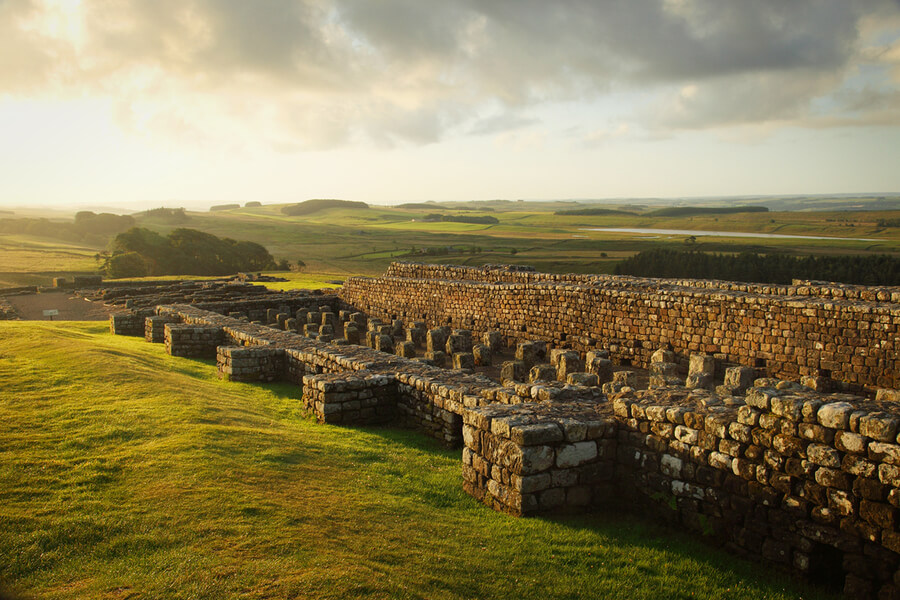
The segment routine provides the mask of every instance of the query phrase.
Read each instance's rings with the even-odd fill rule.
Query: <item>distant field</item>
[[[211,362],[168,357],[161,346],[109,335],[102,323],[5,322],[0,327],[0,583],[40,599],[97,598],[251,599],[256,598],[699,598],[774,599],[831,597],[779,574],[729,556],[668,529],[620,514],[544,519],[514,519],[487,509],[461,492],[459,451],[448,451],[416,433],[383,429],[348,429],[314,424],[299,409],[300,388],[286,384],[248,385],[219,382]]]
[[[97,270],[97,261],[93,258],[100,250],[67,242],[31,237],[0,234],[0,287],[9,286],[48,284],[54,277],[72,273],[89,273]]]
[[[681,249],[686,247],[713,252],[784,252],[797,255],[832,254],[900,253],[900,227],[878,227],[878,220],[900,219],[900,210],[862,210],[792,211],[684,216],[651,216],[653,206],[624,204],[610,208],[633,211],[637,214],[558,215],[554,212],[586,206],[571,202],[492,202],[417,205],[410,208],[373,206],[367,209],[328,209],[295,218],[281,213],[282,205],[191,213],[189,221],[176,225],[152,218],[138,217],[139,224],[165,234],[177,227],[195,228],[220,236],[262,243],[277,259],[303,260],[307,272],[328,273],[340,278],[353,274],[378,274],[394,259],[464,264],[507,263],[527,264],[548,272],[611,272],[618,261],[640,251],[655,248]],[[92,257],[99,249],[76,248],[49,240],[28,240],[29,245],[8,252],[0,262],[0,285],[48,282],[51,275],[96,269]],[[686,235],[663,235],[586,231],[591,228],[617,227],[742,232],[829,237],[825,240],[747,238],[702,236],[693,241]],[[856,206],[855,200],[825,198],[821,199],[767,200],[771,205],[806,207],[807,200],[817,206]],[[429,214],[496,217],[499,223],[487,225],[423,220]],[[859,200],[876,207],[889,205],[888,200]],[[0,237],[6,248],[15,248],[16,240]],[[871,238],[876,241],[858,241],[845,238]]]

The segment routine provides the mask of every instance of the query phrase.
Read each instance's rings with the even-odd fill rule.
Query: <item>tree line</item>
[[[104,245],[111,235],[124,231],[136,224],[133,217],[129,215],[117,215],[109,213],[95,213],[91,211],[81,211],[75,214],[74,221],[54,221],[44,218],[0,219],[0,233],[9,233],[45,237],[67,241],[100,245]]]
[[[616,274],[649,277],[716,279],[760,283],[790,284],[793,279],[817,280],[861,285],[886,286],[900,285],[900,258],[884,254],[874,255],[824,255],[799,257],[782,254],[761,254],[746,252],[735,255],[664,249],[654,249],[640,252],[619,263],[614,270]]]
[[[256,271],[288,268],[287,261],[277,263],[264,246],[253,242],[234,240],[191,229],[182,228],[176,229],[166,236],[147,229],[135,227],[116,236],[111,245],[111,250],[100,253],[101,269],[107,277],[115,278],[163,275],[226,275],[244,271]]]

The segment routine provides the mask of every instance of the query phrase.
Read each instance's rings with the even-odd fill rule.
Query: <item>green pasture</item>
[[[553,211],[582,206],[571,202],[528,202],[490,201],[467,203],[445,203],[424,208],[378,207],[359,209],[337,208],[297,217],[283,215],[280,204],[211,212],[189,212],[190,220],[176,225],[155,218],[137,217],[140,225],[166,234],[177,227],[195,228],[222,237],[252,241],[262,244],[278,259],[305,262],[307,272],[332,274],[339,279],[354,274],[379,274],[393,259],[477,265],[488,263],[526,264],[548,272],[611,272],[618,261],[640,251],[654,248],[695,249],[712,252],[733,253],[748,251],[761,253],[782,252],[796,255],[831,254],[900,253],[900,228],[879,228],[878,219],[900,219],[900,211],[812,211],[808,210],[688,216],[656,217],[647,214],[588,216],[555,215]],[[102,248],[79,247],[59,241],[0,236],[0,285],[49,284],[50,277],[96,270],[93,255]],[[598,227],[616,227],[743,232],[829,237],[825,240],[751,238],[691,236],[586,231]],[[497,217],[497,224],[475,224],[423,220],[429,214]],[[624,205],[612,208],[641,211],[647,208]],[[870,238],[876,241],[859,241],[845,238]]]
[[[5,322],[0,326],[0,587],[24,596],[50,600],[73,598],[213,598],[620,598],[813,598],[830,596],[663,527],[624,514],[516,519],[491,511],[462,492],[459,455],[414,432],[385,429],[349,429],[315,424],[300,410],[300,388],[285,384],[250,385],[219,382],[212,362],[171,358],[160,345],[108,334],[104,323]]]
[[[20,235],[0,234],[0,286],[43,285],[49,284],[53,277],[69,274],[83,274],[95,272],[98,264],[94,257],[99,250],[67,242]]]

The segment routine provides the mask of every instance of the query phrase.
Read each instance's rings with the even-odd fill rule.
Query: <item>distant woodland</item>
[[[52,221],[47,219],[39,218],[0,219],[0,233],[28,235],[52,238],[72,242],[104,246],[111,236],[135,226],[135,219],[129,215],[117,215],[109,213],[96,213],[89,211],[81,211],[76,214],[73,222]]]
[[[663,249],[655,249],[640,252],[618,264],[615,269],[616,274],[650,277],[715,279],[762,283],[790,284],[793,279],[818,280],[851,284],[900,286],[900,259],[889,255],[854,255],[842,256],[824,255],[797,257],[784,254],[758,254],[749,252],[733,255]]]
[[[370,207],[365,202],[341,200],[335,199],[311,199],[297,204],[285,206],[280,210],[283,214],[291,216],[298,216],[311,214],[328,209],[342,208],[357,209],[367,209]]]
[[[252,242],[221,238],[211,234],[191,229],[179,228],[164,236],[147,229],[135,227],[117,235],[112,244],[112,250],[101,253],[97,256],[102,261],[102,270],[107,277],[115,278],[163,275],[225,275],[245,271],[257,271],[287,268],[286,263],[277,264],[272,256],[262,245]]]

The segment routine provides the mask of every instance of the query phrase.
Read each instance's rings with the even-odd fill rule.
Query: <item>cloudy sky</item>
[[[73,204],[199,206],[227,202],[286,202],[324,196],[383,203],[454,199],[583,198],[869,192],[900,192],[900,0],[93,0],[0,0],[0,205]]]

